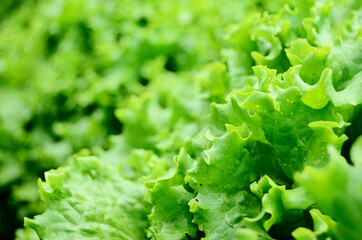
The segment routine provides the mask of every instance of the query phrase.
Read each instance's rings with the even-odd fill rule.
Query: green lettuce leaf
[[[188,203],[193,196],[192,192],[190,192],[190,187],[187,186],[184,179],[186,175],[186,170],[195,164],[193,159],[188,155],[184,149],[182,149],[179,155],[175,157],[175,165],[168,173],[156,180],[146,182],[146,185],[151,195],[151,201],[153,205],[152,211],[149,217],[150,223],[151,225],[149,229],[149,237],[156,239],[185,239],[187,235],[190,237],[196,237],[197,230],[197,226],[191,223],[193,216],[189,209]]]
[[[339,239],[359,239],[361,235],[362,224],[362,197],[361,188],[362,184],[361,167],[358,163],[360,162],[360,156],[353,155],[353,161],[357,166],[349,166],[339,154],[336,149],[331,146],[329,148],[330,163],[325,168],[319,169],[311,167],[306,167],[302,173],[296,174],[295,178],[298,184],[302,186],[312,195],[322,212],[331,216],[337,223],[337,235]],[[361,137],[352,148],[352,152],[361,151]]]
[[[35,229],[41,239],[86,239],[90,238],[105,239],[144,239],[146,235],[146,230],[148,225],[147,216],[150,206],[143,198],[145,193],[144,187],[140,184],[123,179],[115,169],[105,165],[103,167],[97,158],[93,157],[75,157],[72,163],[65,167],[49,171],[45,173],[45,182],[39,180],[41,199],[47,203],[47,210],[41,215],[37,216],[33,219],[25,218],[25,226]]]
[[[238,129],[231,129],[228,133],[221,137],[213,139],[211,148],[205,151],[203,159],[199,161],[198,166],[187,173],[191,179],[191,187],[198,190],[196,197],[189,203],[191,211],[194,215],[193,223],[197,224],[200,230],[205,232],[205,239],[218,239],[222,238],[231,239],[235,236],[235,229],[242,224],[241,220],[246,216],[253,216],[258,210],[258,203],[254,200],[252,195],[246,190],[251,182],[256,178],[256,174],[253,170],[255,166],[252,160],[251,155],[244,147],[247,141],[242,136]]]

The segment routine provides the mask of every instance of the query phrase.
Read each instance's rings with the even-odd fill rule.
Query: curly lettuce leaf
[[[251,182],[256,178],[256,174],[253,170],[255,167],[250,154],[244,147],[246,143],[243,134],[236,129],[230,129],[230,131],[222,137],[216,138],[212,141],[212,147],[204,152],[203,160],[202,158],[196,167],[188,172],[190,179],[191,187],[198,190],[196,197],[189,203],[190,209],[194,216],[193,223],[197,224],[200,230],[205,232],[205,239],[216,239],[225,238],[230,239],[235,236],[235,229],[242,224],[241,220],[246,216],[253,216],[258,210],[258,203],[254,200],[252,195],[246,190]]]
[[[336,236],[336,227],[337,225],[335,221],[334,221],[327,215],[322,214],[319,209],[313,209],[309,211],[313,221],[313,230],[308,228],[300,227],[294,231],[292,232],[292,236],[297,240],[319,239],[333,239],[334,236]]]
[[[42,200],[46,202],[47,206],[47,210],[42,214],[37,216],[33,219],[25,218],[25,226],[34,229],[41,239],[87,239],[91,238],[104,239],[144,239],[146,236],[146,230],[148,225],[147,218],[147,214],[150,208],[149,204],[143,200],[145,189],[141,184],[136,183],[123,179],[115,169],[105,165],[102,166],[97,158],[93,157],[75,157],[72,163],[65,167],[49,171],[45,173],[45,182],[39,180],[39,190]]]
[[[192,167],[196,162],[188,155],[184,149],[182,149],[179,155],[175,157],[175,166],[169,170],[169,172],[165,175],[153,181],[146,182],[146,185],[151,195],[151,201],[153,205],[152,211],[149,217],[150,223],[149,236],[155,239],[185,239],[187,236],[192,237],[196,237],[197,231],[197,226],[191,222],[193,216],[189,209],[188,203],[193,196],[192,192],[190,192],[190,187],[187,186],[184,179],[186,175],[186,170]]]
[[[312,195],[321,211],[331,216],[337,223],[337,235],[339,239],[359,239],[362,233],[361,231],[362,227],[362,197],[361,188],[362,184],[361,167],[358,163],[360,162],[360,155],[355,156],[356,151],[361,151],[360,138],[352,149],[352,161],[357,164],[353,166],[348,165],[345,161],[339,154],[336,149],[330,146],[329,149],[330,162],[326,167],[321,169],[310,167],[306,167],[302,173],[296,174],[295,178],[298,184],[302,186]]]

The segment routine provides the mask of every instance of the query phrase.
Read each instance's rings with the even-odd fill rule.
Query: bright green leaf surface
[[[91,157],[75,157],[73,162],[68,166],[47,172],[46,175],[46,183],[39,180],[39,184],[41,197],[47,204],[47,209],[44,214],[36,217],[32,220],[28,219],[25,220],[25,225],[36,230],[41,239],[87,239],[91,238],[102,239],[144,239],[146,229],[148,224],[146,215],[149,210],[149,206],[143,199],[145,190],[141,184],[131,182],[122,178],[117,171],[106,166],[101,166],[98,159]]]

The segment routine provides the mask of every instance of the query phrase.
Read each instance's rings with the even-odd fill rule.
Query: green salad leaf
[[[101,239],[144,239],[147,226],[147,214],[150,206],[143,198],[145,190],[141,184],[129,181],[122,178],[118,171],[107,166],[102,166],[98,159],[91,157],[75,157],[72,163],[65,167],[49,171],[45,175],[46,182],[39,180],[41,199],[47,203],[47,209],[42,215],[38,216],[34,219],[25,219],[25,226],[30,227],[36,230],[41,239],[86,239],[90,237]]]
[[[15,209],[9,212],[25,219],[25,228],[16,230],[16,239],[35,240],[34,230],[40,239],[174,239],[195,240],[237,239],[358,240],[362,234],[362,196],[361,185],[362,148],[361,127],[362,89],[361,26],[362,4],[355,0],[330,0],[176,1],[102,1],[38,0],[25,2],[17,7],[7,3],[6,7],[14,11],[0,20],[0,64],[0,127],[0,191],[5,197],[0,204],[9,207],[13,201]],[[38,180],[41,203],[35,192],[35,181],[46,169],[45,180]],[[5,220],[0,214],[0,228]]]

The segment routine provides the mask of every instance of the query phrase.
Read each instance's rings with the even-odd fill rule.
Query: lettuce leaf
[[[359,239],[361,235],[362,201],[361,185],[362,187],[361,167],[360,163],[361,159],[361,155],[356,155],[356,152],[361,151],[361,136],[353,146],[352,150],[352,160],[357,166],[350,166],[345,161],[338,153],[335,148],[329,147],[330,162],[325,168],[317,169],[310,167],[306,167],[303,172],[296,175],[295,177],[297,182],[302,186],[312,195],[322,212],[329,215],[338,223],[337,228],[337,236],[341,239]]]
[[[129,181],[122,178],[118,171],[108,166],[102,166],[97,158],[93,157],[75,157],[73,161],[68,166],[49,171],[45,175],[46,182],[39,180],[40,193],[42,200],[46,202],[47,209],[43,214],[32,219],[25,218],[25,226],[35,229],[41,239],[86,239],[91,237],[101,239],[144,239],[147,226],[147,216],[150,206],[144,199],[145,190],[141,184]]]

